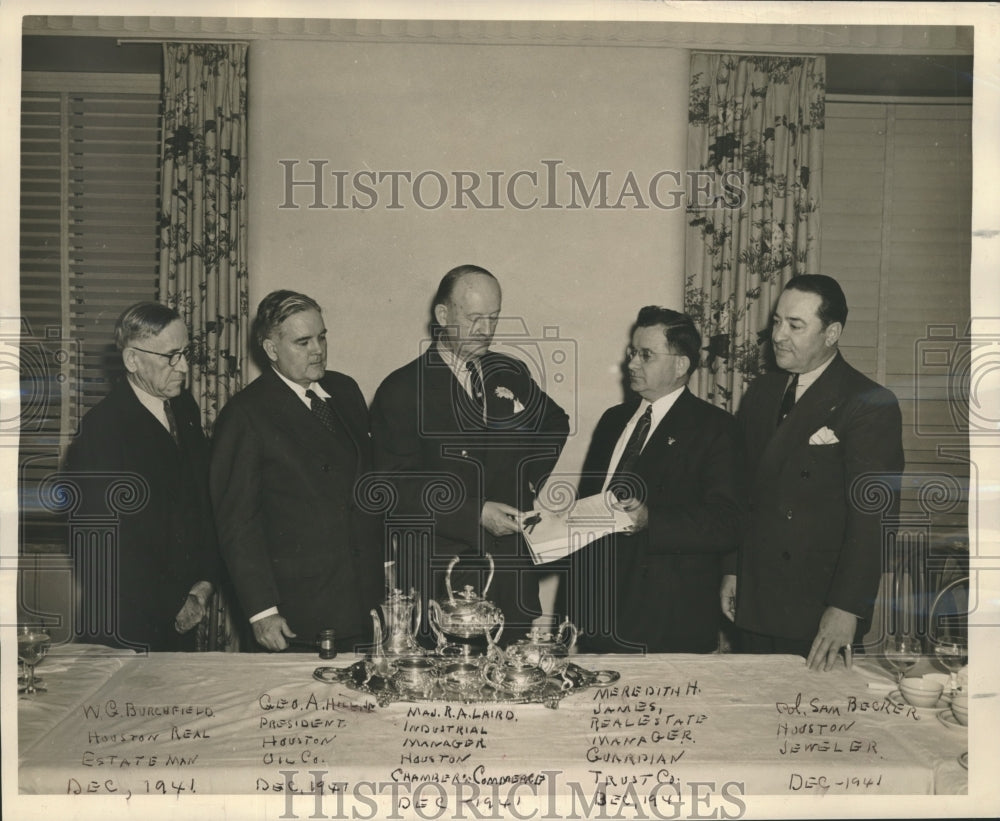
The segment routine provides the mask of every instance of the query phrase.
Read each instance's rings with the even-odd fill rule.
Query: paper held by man
[[[560,511],[536,510],[523,514],[520,521],[524,538],[528,545],[535,565],[543,564],[568,556],[594,541],[616,532],[620,533],[631,532],[634,526],[629,514],[619,506],[611,494],[603,493],[579,499],[569,509]]]

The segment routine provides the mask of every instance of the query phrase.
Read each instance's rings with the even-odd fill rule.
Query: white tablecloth
[[[956,759],[967,747],[966,732],[947,728],[934,713],[894,708],[882,693],[869,690],[864,670],[809,673],[799,657],[726,655],[578,656],[575,661],[591,669],[616,669],[622,674],[617,685],[572,693],[555,710],[539,705],[462,705],[433,702],[377,705],[371,696],[311,677],[318,665],[347,666],[351,657],[324,663],[314,655],[212,654],[159,654],[112,661],[117,668],[96,688],[90,674],[112,659],[94,659],[94,671],[79,657],[61,673],[55,656],[38,668],[49,681],[51,716],[37,716],[42,699],[22,700],[19,784],[21,793],[170,794],[266,794],[290,789],[311,793],[320,781],[323,791],[351,798],[375,788],[407,790],[429,781],[452,795],[498,787],[607,801],[612,816],[616,802],[663,800],[695,781],[738,795],[913,794],[966,791],[966,781]]]
[[[86,701],[118,671],[134,654],[127,650],[119,650],[98,645],[80,645],[68,644],[53,647],[42,662],[36,667],[36,675],[43,680],[46,691],[35,695],[19,695],[17,708],[18,724],[19,754],[23,756],[30,746],[82,703]]]

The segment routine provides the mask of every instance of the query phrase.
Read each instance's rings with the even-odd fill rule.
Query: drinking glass
[[[18,690],[27,695],[33,695],[39,692],[43,692],[47,689],[37,684],[34,674],[34,668],[47,653],[51,640],[50,636],[44,628],[27,625],[19,625],[17,631],[18,658],[24,666],[26,673],[26,681],[24,686]]]
[[[944,636],[936,641],[934,648],[934,656],[950,671],[949,692],[953,694],[958,690],[957,673],[967,664],[968,654],[968,647],[964,637],[952,636]]]
[[[897,679],[897,685],[901,684],[906,672],[916,665],[921,657],[921,646],[919,641],[909,636],[889,637],[883,649],[883,656],[888,664],[895,671]]]

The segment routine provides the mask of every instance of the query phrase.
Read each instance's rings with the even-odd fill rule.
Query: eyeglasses
[[[189,361],[193,346],[189,345],[178,351],[167,353],[163,353],[140,348],[131,344],[133,349],[146,353],[163,357],[167,359],[169,366],[173,367],[177,365],[182,356]]]
[[[647,349],[638,349],[628,346],[625,350],[626,362],[630,362],[634,357],[638,356],[641,362],[645,364],[655,357],[660,356],[676,356],[680,355],[672,352],[660,352]]]

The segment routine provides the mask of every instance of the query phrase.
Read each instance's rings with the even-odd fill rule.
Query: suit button
[[[325,473],[329,473],[331,469],[331,465],[325,463],[321,466],[321,470]]]
[[[805,469],[806,470],[802,470],[800,474],[801,478],[807,479],[810,478],[810,474],[809,470]]]
[[[786,511],[786,519],[790,521],[793,517],[793,511],[790,509]]]
[[[781,555],[782,559],[786,560],[786,561],[790,560],[791,557],[789,552],[787,551],[783,551]]]

